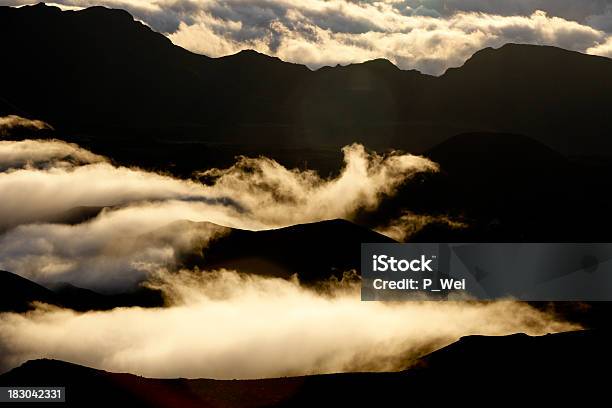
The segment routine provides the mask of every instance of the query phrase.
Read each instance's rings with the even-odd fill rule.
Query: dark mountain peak
[[[59,7],[52,5],[48,5],[44,2],[40,2],[35,4],[27,5],[20,7],[6,7],[21,11],[22,12],[28,12],[45,13],[49,14],[54,13],[59,13],[62,11]]]
[[[511,44],[478,52],[460,68],[451,69],[440,78],[399,69],[387,60],[381,59],[341,67],[323,68],[313,73],[304,65],[293,64],[250,50],[220,58],[210,58],[192,53],[171,43],[167,37],[134,20],[127,12],[99,7],[76,11],[62,11],[54,7],[39,5],[22,8],[0,7],[0,35],[15,40],[5,43],[0,71],[2,94],[0,113],[39,118],[55,126],[57,133],[96,144],[116,137],[140,147],[145,137],[148,144],[163,145],[164,157],[169,144],[151,141],[179,138],[210,142],[297,147],[314,146],[339,147],[357,141],[375,148],[397,148],[420,153],[450,136],[467,131],[488,131],[528,134],[560,151],[578,154],[597,154],[610,151],[608,101],[612,86],[612,60],[544,46]],[[116,155],[118,147],[109,142],[105,155]],[[46,75],[40,75],[40,66],[45,66]]]
[[[241,50],[234,54],[223,56],[218,58],[219,61],[230,61],[234,63],[238,62],[247,63],[270,62],[284,62],[277,57],[268,55],[252,49],[244,49],[246,50]]]
[[[360,70],[364,70],[383,72],[408,72],[402,70],[390,61],[384,58],[376,58],[378,59],[368,60],[363,62],[346,64],[347,65],[338,64],[334,66],[324,66],[316,70],[316,72],[336,72]]]
[[[536,170],[558,171],[567,167],[567,160],[558,152],[538,141],[527,136],[517,134],[491,133],[465,133],[450,138],[429,151],[426,155],[441,165],[444,170],[462,173],[470,168],[479,171],[486,169],[491,174],[495,174],[499,171],[509,172],[515,175],[523,173],[530,173]]]
[[[101,375],[106,374],[106,371],[98,370],[85,366],[76,364],[66,361],[44,358],[41,359],[27,360],[20,365],[12,369],[7,375],[17,379],[25,377],[35,376],[38,379],[45,379],[48,381],[53,377],[53,373],[62,373],[62,375],[71,376],[76,376],[96,374]]]
[[[501,133],[479,132],[471,132],[459,134],[448,139],[437,146],[430,150],[428,155],[439,158],[447,154],[455,154],[460,151],[462,156],[483,155],[493,155],[497,154],[512,155],[518,155],[523,158],[525,155],[530,156],[534,155],[540,158],[563,159],[562,155],[540,142],[530,137],[521,134]]]
[[[459,68],[449,68],[444,75],[469,72],[471,70],[481,70],[489,72],[501,71],[511,74],[517,70],[526,71],[540,70],[547,73],[555,73],[550,68],[564,66],[563,72],[570,72],[565,64],[586,68],[593,64],[612,64],[612,60],[605,57],[590,55],[553,46],[511,43],[507,43],[498,48],[488,47],[476,52]]]
[[[277,70],[290,71],[295,72],[295,70],[300,71],[310,71],[307,67],[303,65],[284,61],[277,57],[268,55],[252,49],[246,49],[233,54],[217,58],[216,60],[236,68],[249,70],[250,69],[264,69],[268,67],[273,67],[272,69]],[[265,74],[263,71],[261,74]]]
[[[388,70],[401,71],[398,67],[390,61],[384,58],[376,58],[378,59],[369,60],[359,64],[351,64],[351,66],[359,66],[371,68],[376,69],[384,69]]]
[[[238,51],[238,52],[232,55],[237,56],[241,56],[245,58],[264,57],[266,57],[270,59],[279,59],[276,57],[270,56],[253,49],[246,49]]]
[[[65,11],[54,5],[49,5],[43,2],[40,2],[35,4],[16,8],[14,7],[4,7],[7,8],[12,9],[19,13],[34,16],[59,16],[63,14],[74,16],[75,15],[80,16],[78,17],[86,16],[90,18],[101,18],[106,19],[111,18],[115,20],[115,22],[123,20],[125,22],[133,22],[135,21],[132,15],[125,10],[106,7],[104,6],[95,6],[89,7],[79,10],[67,10]]]
[[[82,35],[88,40],[96,39],[96,46],[105,45],[104,43],[122,37],[130,45],[134,40],[133,36],[138,36],[141,41],[143,32],[150,37],[163,38],[169,45],[171,41],[161,34],[154,32],[151,28],[136,19],[126,10],[97,6],[90,7],[79,10],[62,10],[58,7],[48,5],[44,3],[38,3],[34,5],[19,7],[0,7],[0,18],[8,14],[20,20],[8,21],[6,29],[11,30],[16,26],[23,30],[37,30],[42,34],[51,35],[51,40],[60,35],[64,37],[71,35]],[[79,45],[82,40],[78,36],[72,39]],[[62,44],[65,48],[71,44]],[[43,36],[36,39],[43,40]]]
[[[128,11],[121,9],[110,8],[105,6],[93,6],[74,12],[79,14],[100,17],[108,17],[116,19],[121,19],[127,22],[132,22],[136,20],[133,17]]]

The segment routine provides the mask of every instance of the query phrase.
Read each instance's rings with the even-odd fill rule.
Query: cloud
[[[570,20],[584,22],[591,16],[604,13],[608,7],[609,1],[605,0],[515,0],[511,1],[503,0],[400,0],[394,3],[400,8],[407,7],[415,9],[419,8],[434,11],[442,15],[449,15],[459,12],[478,12],[502,15],[529,15],[538,10],[542,10],[551,15]]]
[[[277,56],[283,60],[300,63],[316,68],[326,65],[353,63],[382,57],[390,60],[403,69],[418,69],[425,73],[440,74],[450,67],[459,66],[478,50],[487,47],[498,47],[508,42],[554,45],[567,49],[583,51],[607,40],[607,34],[590,26],[548,15],[539,10],[525,16],[505,16],[477,13],[461,12],[442,18],[418,15],[401,15],[384,8],[353,5],[364,11],[364,15],[326,8],[325,13],[330,14],[344,12],[342,18],[321,18],[310,9],[292,8],[280,17],[276,17],[267,22],[265,27],[245,27],[245,21],[240,18],[249,16],[236,16],[237,20],[230,20],[209,14],[204,14],[192,24],[181,23],[177,31],[168,35],[172,41],[194,51],[213,56],[225,55],[247,48],[252,48],[264,53]]]
[[[290,170],[267,158],[240,158],[230,168],[203,170],[198,176],[209,184],[115,165],[108,159],[74,145],[58,141],[0,142],[0,217],[4,230],[0,236],[0,269],[7,269],[42,283],[64,282],[111,292],[143,281],[162,290],[170,304],[164,308],[118,308],[111,311],[79,313],[46,305],[24,314],[0,313],[0,370],[6,370],[32,358],[55,358],[114,371],[125,371],[156,377],[256,378],[347,371],[400,369],[420,355],[469,334],[502,335],[521,331],[536,335],[576,328],[526,305],[508,301],[489,303],[463,302],[422,302],[400,303],[360,302],[358,278],[326,283],[316,290],[302,287],[296,279],[286,280],[246,275],[233,271],[180,271],[176,260],[184,253],[204,251],[210,242],[228,232],[226,226],[257,230],[331,218],[351,218],[361,209],[374,210],[383,199],[418,172],[437,171],[437,165],[424,158],[398,152],[379,155],[354,144],[343,149],[345,165],[337,177],[323,178],[312,171]],[[47,222],[59,213],[80,206],[106,206],[96,218],[72,225]]]
[[[0,267],[46,285],[68,282],[74,285],[104,292],[121,292],[135,288],[154,271],[164,268],[171,269],[177,267],[182,256],[193,254],[201,255],[210,241],[229,233],[227,228],[209,223],[195,223],[179,220],[198,217],[197,207],[167,203],[160,205],[130,207],[119,211],[104,212],[92,221],[76,225],[48,224],[34,224],[21,226],[0,237]]]
[[[606,42],[590,48],[586,52],[593,55],[605,56],[604,57],[612,58],[612,38],[611,38],[606,41]]]
[[[413,235],[428,225],[433,224],[441,224],[452,229],[458,229],[467,228],[468,224],[459,220],[443,215],[436,215],[418,214],[407,211],[398,218],[393,220],[386,224],[375,229],[376,231],[397,241],[404,242],[408,240]]]
[[[378,58],[387,58],[403,69],[418,69],[429,74],[441,74],[448,68],[462,65],[475,52],[486,47],[498,47],[509,42],[551,45],[583,52],[606,43],[610,35],[610,7],[606,1],[591,0],[578,3],[573,0],[528,0],[512,1],[454,0],[447,1],[429,0],[351,1],[345,0],[159,0],[150,2],[138,0],[66,0],[56,2],[68,6],[103,5],[127,9],[138,19],[167,35],[173,42],[190,50],[216,57],[230,54],[249,48],[293,62],[301,63],[313,68],[329,65],[353,63]],[[9,1],[5,4],[22,3]]]
[[[38,120],[34,120],[25,118],[15,115],[6,116],[0,117],[0,136],[6,136],[10,134],[16,130],[34,130],[53,129],[50,125],[42,121]]]
[[[80,313],[44,306],[27,314],[0,314],[0,370],[16,366],[25,360],[44,357],[64,360],[117,372],[128,372],[151,377],[204,377],[224,379],[274,377],[348,371],[385,371],[402,369],[418,356],[470,334],[501,335],[518,332],[535,335],[574,329],[572,325],[561,323],[527,305],[509,301],[491,303],[447,302],[414,302],[402,303],[360,302],[358,281],[345,281],[331,285],[324,294],[300,286],[299,282],[245,275],[228,270],[202,274],[184,273],[176,275],[160,275],[158,284],[172,300],[173,306],[161,309],[121,308],[112,311]]]
[[[226,169],[211,169],[201,172],[199,176],[208,180],[208,184],[115,165],[108,160],[76,146],[58,141],[1,142],[0,145],[0,209],[0,227],[5,230],[0,236],[0,267],[42,283],[65,282],[101,290],[115,290],[131,286],[159,268],[175,266],[176,259],[189,250],[200,251],[224,230],[185,222],[179,234],[176,226],[178,221],[209,222],[222,226],[253,230],[276,228],[296,224],[338,218],[350,219],[360,210],[374,210],[384,198],[393,195],[397,188],[417,173],[437,171],[437,166],[425,158],[394,152],[384,155],[367,152],[360,144],[343,148],[345,166],[336,178],[321,178],[316,172],[288,169],[271,159],[240,157],[234,165]],[[82,206],[107,207],[94,219],[74,225],[51,223],[65,213]],[[160,239],[173,224],[177,237]]]
[[[59,167],[106,162],[109,161],[102,156],[97,155],[79,147],[75,144],[68,143],[58,140],[24,140],[22,141],[0,141],[0,171],[5,171],[9,169],[39,167],[37,168],[54,167]],[[8,118],[6,117],[0,117],[0,126]],[[44,122],[36,121],[28,121],[37,124]]]

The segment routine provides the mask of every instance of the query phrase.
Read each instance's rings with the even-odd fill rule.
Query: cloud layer
[[[346,281],[330,286],[324,294],[300,287],[299,282],[243,275],[228,271],[218,271],[204,275],[187,273],[161,276],[160,285],[173,301],[173,306],[162,309],[123,308],[105,312],[78,313],[43,306],[28,314],[0,314],[0,371],[17,365],[25,360],[44,357],[64,360],[117,372],[129,372],[151,377],[203,377],[224,379],[273,377],[349,371],[386,371],[403,369],[416,357],[470,334],[500,335],[521,332],[537,335],[575,328],[570,325],[556,322],[548,316],[524,304],[506,301],[491,303],[443,302],[415,302],[403,303],[359,302],[359,283]]]
[[[384,198],[394,194],[398,187],[417,173],[437,171],[437,166],[426,158],[394,152],[383,156],[368,152],[360,144],[343,148],[345,166],[336,178],[323,179],[316,172],[285,168],[269,158],[239,158],[236,164],[226,169],[208,169],[200,174],[211,181],[210,185],[112,164],[109,160],[72,144],[56,141],[27,140],[19,142],[0,142],[0,248],[0,267],[42,283],[63,282],[101,290],[113,290],[132,286],[152,271],[172,267],[179,256],[190,251],[201,251],[209,241],[226,232],[222,226],[253,230],[267,229],[337,218],[350,219],[359,209],[374,210]],[[72,225],[53,222],[82,207],[97,207],[102,210],[94,219]],[[217,227],[197,223],[215,223]]]
[[[576,328],[524,304],[508,301],[489,303],[463,302],[418,302],[402,303],[360,302],[359,278],[347,272],[346,279],[322,284],[315,290],[303,287],[298,281],[245,275],[237,271],[184,271],[176,261],[186,251],[205,251],[211,241],[229,232],[226,226],[257,230],[332,218],[351,218],[359,209],[374,209],[415,173],[437,171],[437,166],[427,159],[398,152],[381,155],[366,151],[360,144],[343,148],[345,166],[337,177],[325,179],[313,172],[287,169],[267,158],[240,158],[231,168],[202,170],[209,184],[118,166],[108,159],[63,141],[28,140],[19,142],[0,142],[0,267],[45,284],[64,282],[108,292],[121,291],[142,281],[163,291],[169,306],[162,308],[118,308],[110,311],[79,313],[46,305],[24,314],[0,313],[0,372],[33,358],[55,358],[104,369],[160,377],[257,378],[348,371],[381,371],[402,369],[417,357],[469,334],[500,335],[521,332],[537,335]],[[80,206],[105,207],[92,219],[71,225],[51,222],[57,215]],[[415,221],[407,217],[388,227],[397,230]]]
[[[460,0],[389,0],[371,1],[327,0],[157,0],[153,1],[131,0],[61,0],[56,3],[65,8],[99,5],[127,9],[137,18],[168,36],[175,43],[193,51],[212,56],[223,56],[248,48],[315,68],[326,65],[344,64],[379,58],[387,58],[403,69],[415,68],[427,73],[441,74],[449,67],[459,66],[476,51],[489,46],[498,47],[508,42],[553,45],[568,49],[602,55],[609,55],[609,43],[612,30],[612,5],[603,0],[530,0],[508,1]],[[28,2],[7,0],[0,3],[14,5]]]

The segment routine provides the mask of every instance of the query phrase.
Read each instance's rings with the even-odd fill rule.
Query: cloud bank
[[[419,356],[470,334],[501,335],[518,332],[537,335],[575,328],[570,325],[556,322],[548,316],[524,304],[505,301],[492,303],[440,302],[415,302],[403,303],[359,302],[359,283],[345,281],[332,286],[323,294],[302,287],[295,281],[244,275],[229,270],[203,274],[161,275],[159,285],[172,300],[173,306],[161,309],[121,308],[106,312],[79,313],[43,306],[29,314],[0,314],[0,371],[15,366],[28,359],[45,357],[59,359],[116,372],[128,372],[151,377],[203,377],[223,379],[274,377],[350,371],[386,371],[403,369]]]
[[[64,8],[84,7],[98,5],[127,9],[138,19],[165,34],[176,44],[196,52],[216,57],[235,53],[244,49],[253,49],[313,68],[329,65],[353,63],[378,58],[387,58],[403,69],[417,69],[429,74],[440,74],[450,67],[459,66],[475,52],[486,47],[498,47],[508,42],[550,45],[604,56],[609,55],[609,43],[612,30],[612,5],[603,0],[530,0],[508,1],[460,0],[389,0],[371,1],[327,0],[156,0],[152,1],[130,0],[61,0],[54,3]],[[0,4],[17,5],[29,2],[8,0]]]
[[[115,165],[105,158],[73,145],[58,141],[28,141],[0,143],[0,248],[0,267],[41,283],[66,282],[89,288],[110,291],[132,286],[146,277],[149,272],[175,266],[176,260],[189,251],[202,251],[209,241],[227,232],[227,227],[260,230],[337,218],[351,219],[360,209],[374,210],[384,198],[393,195],[397,188],[417,173],[437,171],[437,165],[424,158],[398,152],[381,155],[366,151],[360,144],[344,147],[344,168],[336,178],[321,178],[316,172],[285,168],[271,159],[242,157],[230,168],[206,170],[199,174],[212,182],[208,184]],[[54,222],[81,207],[98,208],[100,212],[95,218],[72,225]]]
[[[350,218],[361,209],[374,209],[415,173],[437,171],[437,165],[424,158],[398,152],[381,155],[366,151],[360,144],[343,148],[345,166],[336,178],[322,178],[314,172],[287,169],[267,158],[240,158],[230,168],[205,170],[200,174],[209,184],[118,166],[107,159],[72,144],[56,141],[0,142],[0,219],[3,223],[0,235],[0,267],[45,284],[63,282],[107,292],[121,291],[142,281],[163,291],[169,306],[162,308],[118,308],[110,311],[80,313],[43,304],[26,314],[0,313],[0,372],[11,368],[31,358],[54,358],[104,369],[157,377],[255,378],[349,371],[383,371],[403,369],[419,356],[470,334],[500,335],[521,332],[537,335],[576,328],[528,306],[510,301],[490,303],[460,302],[420,302],[400,303],[360,302],[358,278],[349,274],[345,280],[328,282],[314,289],[301,286],[297,279],[287,280],[242,274],[238,271],[184,271],[176,261],[184,253],[205,251],[211,241],[229,232],[227,226],[256,230],[333,218]],[[70,225],[50,222],[57,214],[81,206],[101,207],[96,217]]]

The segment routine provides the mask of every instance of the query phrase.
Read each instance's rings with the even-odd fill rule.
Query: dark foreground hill
[[[159,166],[194,167],[201,158],[220,159],[209,150],[234,145],[247,152],[287,149],[325,150],[358,141],[374,148],[395,147],[420,153],[449,137],[465,131],[489,131],[526,134],[568,154],[609,154],[612,150],[608,116],[612,91],[612,60],[549,47],[510,44],[497,49],[485,49],[475,54],[465,65],[436,78],[413,71],[402,71],[384,59],[314,71],[251,51],[217,59],[191,53],[171,43],[167,38],[136,21],[125,11],[95,7],[79,11],[62,11],[54,7],[39,5],[19,8],[0,7],[0,36],[3,40],[3,62],[0,66],[0,114],[14,114],[49,121],[62,136],[115,158]]]
[[[296,225],[284,228],[262,231],[233,230],[227,235],[214,242],[205,251],[203,257],[195,261],[199,266],[209,269],[227,268],[249,273],[287,278],[296,273],[304,283],[316,283],[332,277],[342,278],[345,272],[360,270],[360,252],[362,243],[391,243],[395,241],[383,235],[345,220],[338,219],[313,223]]]
[[[127,374],[110,373],[64,362],[51,360],[30,361],[0,376],[0,386],[66,386],[67,406],[194,407],[367,406],[388,407],[400,404],[489,406],[501,404],[531,405],[540,404],[548,406],[575,403],[582,405],[607,404],[609,400],[605,373],[611,362],[610,334],[606,332],[585,331],[534,337],[519,334],[505,337],[466,337],[451,345],[422,358],[415,367],[396,373],[352,373],[258,380],[150,379]]]

